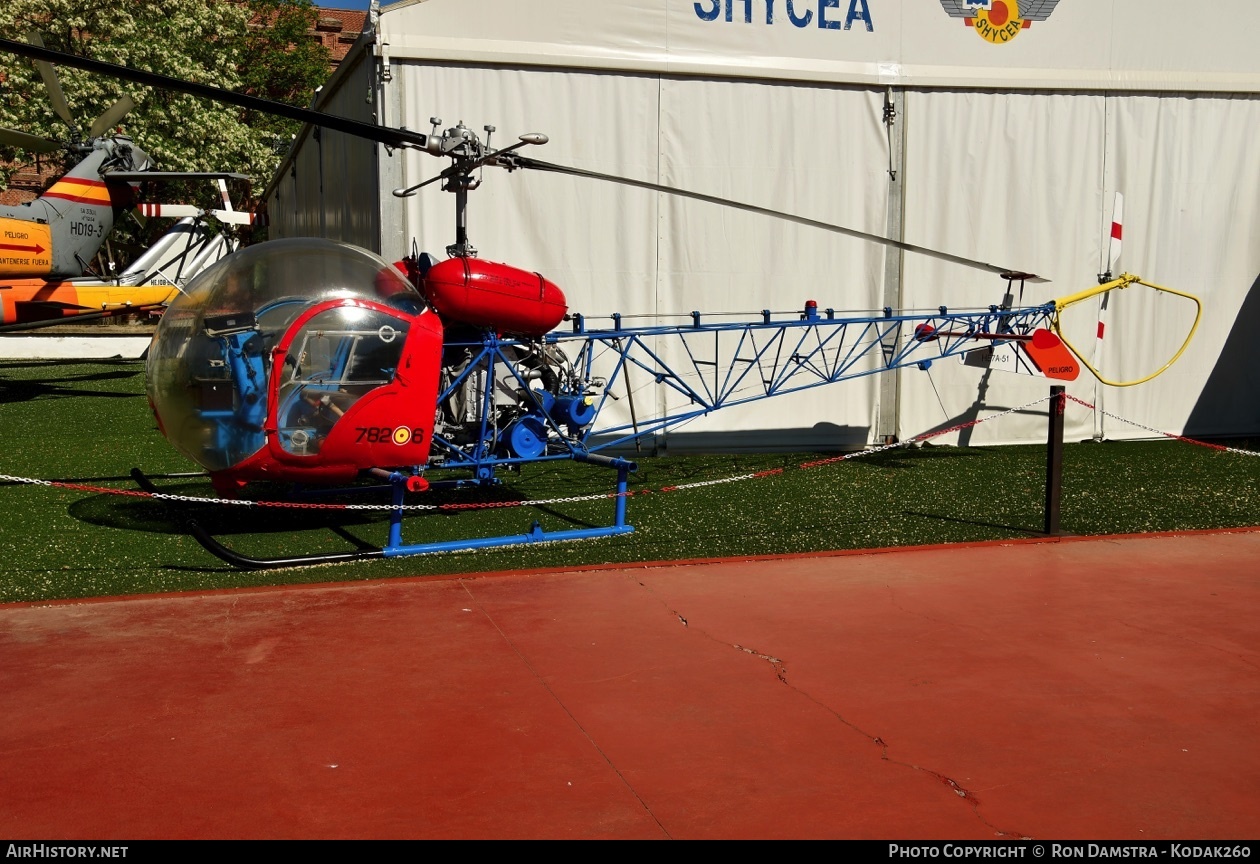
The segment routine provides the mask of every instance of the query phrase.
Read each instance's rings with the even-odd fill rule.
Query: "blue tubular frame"
[[[594,366],[596,346],[618,357],[596,406],[596,418],[572,446],[592,453],[618,446],[722,408],[911,366],[927,368],[936,360],[960,355],[983,344],[1000,345],[1029,335],[1037,328],[1048,328],[1056,304],[1050,303],[1033,308],[951,312],[943,306],[934,315],[871,315],[838,317],[828,309],[825,317],[805,313],[797,320],[772,321],[766,312],[761,322],[703,324],[694,312],[692,326],[622,329],[619,316],[614,316],[614,330],[589,330],[584,319],[575,318],[573,334],[549,333],[545,341],[556,345],[582,341],[583,378],[590,379]],[[639,370],[689,399],[688,408],[639,422],[600,427],[598,420],[614,386],[632,370]],[[648,344],[648,339],[678,339],[686,362],[670,364]],[[712,339],[712,359],[697,355],[696,334]],[[722,340],[734,341],[732,350],[722,353]],[[932,329],[921,337],[916,332],[925,326]],[[907,338],[902,338],[907,325],[913,325]]]
[[[506,454],[500,439],[505,431],[495,425],[494,388],[501,378],[529,392],[531,382],[521,375],[508,351],[533,350],[534,344],[486,333],[480,342],[447,343],[470,350],[473,359],[439,394],[439,404],[454,396],[475,372],[485,376],[481,391],[480,424],[475,441],[461,445],[435,432],[434,446],[441,459],[427,470],[462,469],[473,471],[474,483],[493,482],[495,468],[530,462],[574,458],[607,450],[722,408],[912,366],[928,368],[935,360],[957,356],[984,344],[996,346],[1027,338],[1037,328],[1048,328],[1056,306],[1053,302],[1028,308],[951,311],[944,307],[929,315],[891,314],[838,316],[830,309],[823,316],[810,309],[794,320],[772,320],[768,311],[759,322],[702,323],[700,313],[692,313],[692,325],[625,328],[620,315],[612,315],[613,329],[588,329],[584,317],[574,315],[572,332],[554,331],[542,338],[544,345],[570,347],[580,381],[590,383],[596,376],[596,365],[611,356],[612,367],[594,404],[594,418],[578,432],[565,434],[566,423],[538,405],[531,413],[546,430],[546,451],[536,457]],[[599,418],[617,386],[634,369],[688,399],[687,408],[635,422],[600,426]],[[683,361],[671,364],[650,341],[673,340]]]
[[[574,454],[574,459],[613,468],[617,471],[613,524],[607,526],[546,532],[538,521],[533,521],[529,533],[416,544],[403,543],[401,526],[408,477],[399,472],[393,472],[389,477],[392,493],[392,505],[388,541],[381,551],[384,557],[398,557],[439,552],[487,548],[534,543],[597,538],[632,533],[635,527],[626,523],[626,499],[628,495],[628,475],[638,469],[635,463],[621,459],[589,454]]]
[[[499,368],[507,370],[522,389],[529,390],[529,382],[517,372],[513,360],[504,353],[505,349],[524,347],[526,343],[509,339],[501,339],[487,331],[483,340],[475,343],[447,343],[448,347],[453,346],[474,349],[474,354],[461,373],[442,389],[438,396],[439,405],[457,393],[474,373],[481,372],[485,375],[481,396],[479,428],[471,452],[434,431],[432,447],[440,452],[445,460],[441,468],[472,470],[477,483],[492,481],[495,467],[538,461],[538,458],[496,456],[495,452],[501,432],[497,426],[494,409],[494,388]],[[545,411],[538,414],[545,422],[549,436],[562,434],[560,427]],[[551,459],[572,458],[575,451],[571,448],[567,452],[541,457]]]

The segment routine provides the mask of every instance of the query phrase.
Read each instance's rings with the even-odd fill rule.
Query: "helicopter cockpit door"
[[[364,398],[395,380],[412,316],[381,305],[347,300],[323,303],[298,318],[276,348],[271,386],[274,430],[273,444],[290,457],[317,456],[335,427]]]

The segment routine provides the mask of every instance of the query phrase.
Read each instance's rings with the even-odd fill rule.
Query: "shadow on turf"
[[[297,538],[289,542],[278,540],[269,554],[284,555],[287,547],[300,542],[296,535],[325,531],[342,539],[350,550],[379,550],[388,535],[389,510],[350,510],[337,507],[260,507],[239,505],[172,501],[132,495],[94,494],[72,503],[66,510],[73,519],[89,525],[135,532],[173,536],[191,535],[191,521],[216,539],[246,536],[276,538],[286,535]],[[464,539],[449,521],[470,511],[462,508],[409,514],[404,521],[404,537],[431,530],[425,540]],[[514,504],[525,500],[522,496],[504,487],[460,493],[459,503]],[[546,516],[570,526],[595,528],[595,523],[578,519],[546,505],[529,508],[533,516]],[[207,493],[203,484],[163,487],[163,494],[201,497]],[[363,503],[363,497],[356,494],[325,502],[332,504]],[[167,565],[163,569],[204,571],[208,569],[232,570],[236,568],[213,568]],[[423,503],[446,503],[436,495]],[[258,498],[266,501],[280,500],[278,495]],[[527,526],[530,517],[520,513]],[[370,503],[383,501],[379,496]]]
[[[883,469],[903,468],[937,460],[951,460],[961,458],[977,458],[988,455],[997,448],[944,446],[927,443],[907,445],[875,453],[852,452],[843,460],[832,451],[810,453],[809,459],[802,459],[802,453],[784,454],[776,458],[768,458],[767,454],[749,455],[699,455],[652,457],[639,461],[639,471],[631,476],[631,485],[635,487],[652,486],[663,475],[670,485],[707,480],[753,471],[778,470],[786,472],[798,470],[815,471],[842,464]]]
[[[0,404],[24,402],[43,397],[69,397],[80,396],[137,399],[141,394],[115,392],[107,390],[87,389],[81,385],[99,382],[128,380],[143,375],[143,370],[133,364],[126,364],[127,368],[117,368],[124,365],[113,361],[103,361],[93,364],[86,364],[82,361],[66,364],[45,361],[37,364],[0,364],[0,371],[7,369],[48,369],[56,372],[62,365],[72,365],[80,368],[85,365],[109,366],[111,370],[88,374],[62,375],[50,374],[37,379],[20,378],[16,379],[0,378]]]

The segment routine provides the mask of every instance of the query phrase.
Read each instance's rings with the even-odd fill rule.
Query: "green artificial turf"
[[[143,364],[122,362],[0,361],[0,474],[85,485],[86,491],[0,480],[0,602],[583,565],[979,541],[1040,536],[1044,523],[1045,446],[901,448],[810,468],[799,467],[817,454],[758,454],[641,458],[627,506],[634,533],[615,537],[265,571],[238,571],[208,553],[184,531],[186,513],[240,553],[261,557],[340,551],[385,543],[388,517],[380,511],[249,508],[172,503],[95,489],[136,490],[128,472],[139,466],[167,493],[213,497],[209,484],[158,434],[144,394]],[[1064,457],[1061,526],[1065,533],[1085,535],[1260,526],[1260,459],[1169,440],[1067,444]],[[590,501],[432,512],[407,517],[403,540],[408,543],[525,533],[536,519],[546,531],[610,523],[612,499]],[[531,501],[606,493],[612,489],[612,472],[567,461],[528,466],[497,489],[415,495],[416,504]],[[768,476],[669,492],[664,487],[776,470]],[[1260,440],[1230,442],[1255,452]],[[259,496],[278,499],[281,490],[262,490]]]

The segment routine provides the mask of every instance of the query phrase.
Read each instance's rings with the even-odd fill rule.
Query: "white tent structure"
[[[498,147],[537,131],[551,140],[527,154],[552,162],[731,198],[1039,274],[1052,282],[1027,285],[1016,301],[1030,306],[1089,287],[1105,269],[1114,192],[1125,194],[1123,270],[1202,297],[1205,317],[1189,349],[1169,371],[1142,386],[1112,389],[1083,374],[1067,393],[1102,410],[1069,410],[1068,439],[1150,437],[1150,429],[1201,436],[1260,433],[1260,161],[1252,150],[1260,125],[1260,54],[1252,46],[1260,15],[1254,0],[1222,0],[1196,7],[1169,0],[406,0],[372,11],[367,31],[316,103],[324,111],[420,131],[463,123]],[[468,208],[469,237],[484,258],[538,271],[565,289],[572,310],[592,317],[799,310],[808,298],[835,310],[963,308],[1002,303],[1006,282],[980,271],[708,203],[567,176],[488,169]],[[668,435],[669,447],[850,448],[964,423],[1045,397],[1050,382],[948,362],[716,412]],[[418,151],[394,151],[327,130],[307,129],[267,193],[273,236],[317,235],[357,243],[395,259],[417,248],[438,255],[454,240],[454,201],[433,184],[411,199],[389,193],[435,175],[446,163]],[[1112,295],[1101,340],[1096,300],[1064,313],[1069,334],[1110,377],[1131,380],[1159,367],[1176,351],[1193,319],[1192,303],[1135,286]],[[975,444],[1045,441],[1044,405],[937,439]]]

